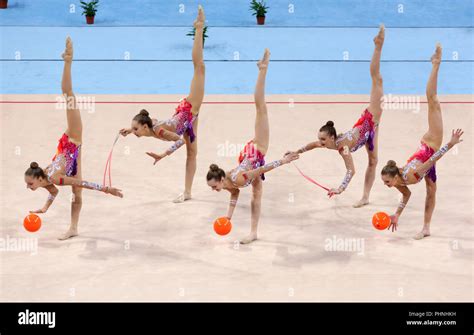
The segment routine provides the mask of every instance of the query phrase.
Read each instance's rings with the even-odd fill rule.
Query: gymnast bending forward
[[[181,203],[192,198],[192,187],[197,165],[197,137],[198,117],[201,105],[204,97],[205,77],[205,66],[203,56],[203,33],[205,18],[203,7],[199,6],[198,10],[198,14],[194,24],[196,30],[192,53],[192,59],[194,68],[194,72],[189,95],[181,100],[172,117],[167,120],[162,120],[152,119],[149,115],[148,111],[142,110],[134,117],[131,124],[131,128],[124,128],[119,131],[121,135],[126,136],[132,133],[138,137],[153,137],[159,140],[175,142],[165,152],[159,153],[147,152],[147,154],[154,159],[154,164],[166,157],[172,154],[185,144],[187,151],[185,181],[185,185],[184,192],[179,194],[172,202]]]
[[[270,52],[266,48],[263,58],[257,63],[259,70],[254,96],[256,108],[255,135],[253,139],[246,144],[239,157],[239,165],[231,171],[226,172],[215,164],[211,165],[207,175],[207,185],[216,191],[227,190],[231,193],[227,217],[231,219],[238,200],[241,188],[251,185],[253,190],[251,204],[251,233],[239,242],[245,245],[257,239],[257,230],[261,209],[262,190],[263,192],[262,182],[265,178],[264,173],[268,172],[280,166],[288,163],[299,158],[298,154],[293,153],[285,155],[282,159],[266,164],[264,158],[268,150],[269,144],[269,122],[267,109],[265,99],[265,80],[269,63]]]
[[[337,134],[333,121],[329,121],[319,129],[318,140],[310,143],[293,152],[300,154],[318,148],[325,148],[338,151],[344,161],[346,168],[346,174],[339,187],[330,189],[327,194],[330,196],[340,194],[345,191],[349,184],[355,173],[355,167],[353,162],[352,153],[356,152],[359,148],[365,147],[368,155],[368,165],[366,171],[362,198],[352,206],[358,208],[368,204],[370,192],[374,183],[376,174],[376,166],[378,162],[378,143],[379,125],[382,113],[383,82],[380,70],[380,64],[381,54],[385,36],[385,29],[382,24],[378,33],[374,40],[375,47],[370,65],[370,72],[372,83],[370,97],[370,104],[364,111],[359,119],[350,130],[342,134]]]
[[[60,139],[58,145],[56,154],[53,158],[52,163],[43,169],[36,162],[32,162],[26,171],[24,176],[27,188],[34,191],[40,188],[46,189],[49,193],[48,198],[44,206],[40,210],[29,211],[32,213],[45,213],[51,205],[59,192],[57,186],[72,186],[73,197],[71,200],[71,223],[69,229],[59,239],[64,240],[78,235],[78,225],[79,217],[82,205],[82,189],[84,188],[98,191],[120,197],[123,197],[121,190],[82,180],[81,161],[82,123],[80,110],[77,108],[76,99],[73,92],[72,87],[71,69],[73,57],[73,45],[69,36],[66,40],[66,46],[65,51],[62,56],[64,61],[64,66],[62,80],[62,92],[66,99],[66,103],[67,129]]]
[[[437,44],[435,52],[431,59],[432,63],[432,70],[426,88],[426,92],[428,103],[428,131],[423,135],[419,149],[409,158],[406,165],[402,168],[398,168],[394,160],[390,160],[381,172],[381,177],[385,185],[389,187],[395,187],[403,196],[402,201],[400,202],[395,214],[391,216],[391,224],[388,229],[396,230],[398,226],[398,220],[409,200],[411,193],[407,186],[418,183],[424,178],[426,186],[426,196],[425,205],[424,222],[422,230],[413,237],[417,240],[430,236],[430,225],[432,216],[435,206],[437,188],[436,183],[437,178],[435,164],[447,151],[462,141],[461,137],[463,133],[462,129],[453,130],[451,140],[443,146],[441,146],[443,138],[443,123],[440,105],[437,94],[437,82],[439,69],[441,61],[442,49],[440,44]]]

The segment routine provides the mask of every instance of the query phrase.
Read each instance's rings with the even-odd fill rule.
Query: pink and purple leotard
[[[246,145],[239,155],[239,166],[232,171],[231,176],[231,180],[235,183],[240,172],[244,172],[256,169],[265,165],[265,157],[256,147],[252,139]],[[249,186],[253,181],[253,179],[247,179],[244,174],[244,178],[246,178],[246,182],[243,187]],[[266,180],[264,174],[261,174],[260,176],[262,180]]]
[[[54,157],[53,156],[51,167],[48,174],[49,179],[55,172],[59,170],[64,166],[66,176],[75,176],[77,173],[77,161],[81,145],[72,142],[69,137],[65,132],[60,139],[57,147],[57,151]]]

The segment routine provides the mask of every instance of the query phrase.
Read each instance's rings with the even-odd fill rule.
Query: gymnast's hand
[[[452,136],[450,142],[452,145],[453,146],[463,141],[464,140],[460,139],[464,132],[463,133],[462,129],[458,129],[455,131],[456,130],[452,130]]]
[[[154,165],[159,161],[165,157],[166,157],[166,154],[157,154],[150,152],[146,152],[146,154],[155,159],[154,163],[152,164]]]
[[[287,151],[285,154],[285,156],[291,154],[297,154],[297,152],[295,151]]]
[[[119,131],[120,135],[124,136],[125,137],[131,133],[132,131],[133,130],[129,129],[124,128]]]
[[[388,230],[392,229],[392,232],[396,231],[398,227],[398,215],[396,214],[390,216],[391,222],[388,228],[386,229]]]
[[[28,211],[31,213],[46,213],[47,211],[47,209],[43,208],[43,209],[34,210],[32,211]]]
[[[343,193],[342,192],[339,188],[337,189],[333,188],[329,190],[327,195],[330,197],[328,198],[330,198],[335,195]]]
[[[285,153],[284,158],[283,156],[282,162],[283,164],[287,164],[291,162],[292,161],[299,159],[299,154],[292,152],[290,153]]]
[[[107,188],[103,191],[107,194],[110,194],[118,197],[123,198],[123,195],[122,190],[112,187],[105,187]]]

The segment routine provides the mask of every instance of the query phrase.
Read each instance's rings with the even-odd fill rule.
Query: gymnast
[[[424,178],[426,186],[426,196],[425,203],[424,222],[422,230],[413,237],[417,240],[430,236],[430,224],[435,205],[437,187],[436,182],[437,178],[436,173],[436,162],[450,149],[462,141],[461,137],[463,133],[462,129],[453,130],[451,140],[443,146],[441,146],[443,138],[443,125],[441,109],[437,94],[437,82],[442,53],[442,49],[440,44],[438,44],[434,54],[431,58],[432,68],[426,89],[426,94],[428,102],[428,131],[423,135],[419,149],[409,158],[406,165],[402,168],[398,168],[395,161],[389,160],[385,167],[381,170],[381,177],[385,185],[389,187],[395,187],[401,193],[403,197],[397,209],[395,214],[391,216],[391,223],[388,229],[397,230],[399,218],[409,200],[411,193],[407,186],[418,183]]]
[[[257,239],[257,230],[261,209],[261,201],[263,188],[262,183],[265,178],[264,173],[268,172],[272,170],[299,158],[299,155],[295,153],[286,154],[282,159],[266,164],[264,159],[269,147],[269,122],[265,98],[265,81],[269,62],[270,52],[266,48],[263,57],[257,64],[259,71],[254,96],[256,108],[255,133],[254,138],[246,144],[239,156],[239,165],[231,171],[226,172],[215,164],[211,164],[206,178],[208,186],[212,189],[219,192],[224,189],[230,192],[230,202],[226,218],[231,219],[239,197],[240,189],[252,185],[253,192],[251,203],[251,233],[239,242],[243,244],[247,244]]]
[[[375,180],[376,168],[378,160],[378,128],[382,112],[383,83],[380,71],[380,61],[385,32],[384,25],[381,25],[378,33],[374,40],[375,46],[370,66],[370,72],[372,83],[369,107],[365,109],[360,118],[355,124],[352,129],[343,134],[337,134],[333,121],[329,121],[319,129],[318,140],[310,143],[295,151],[289,151],[300,154],[318,148],[325,148],[333,150],[337,150],[343,159],[346,167],[346,174],[342,182],[338,188],[333,188],[328,191],[329,196],[340,194],[346,189],[355,173],[355,168],[351,154],[360,148],[365,146],[368,156],[368,165],[365,176],[365,180],[363,194],[361,199],[352,206],[358,208],[368,204],[371,189]]]
[[[116,196],[122,198],[123,195],[120,189],[105,186],[82,180],[81,161],[82,125],[81,114],[76,104],[76,98],[73,92],[72,87],[71,69],[73,57],[73,45],[71,39],[67,37],[65,51],[62,56],[64,62],[64,66],[62,80],[62,92],[66,99],[66,103],[67,129],[60,139],[57,149],[57,153],[53,158],[52,163],[43,169],[36,162],[32,162],[26,171],[24,178],[28,189],[34,191],[40,188],[46,189],[49,193],[46,203],[41,209],[32,211],[29,213],[46,213],[49,208],[52,204],[59,191],[56,186],[63,186],[67,185],[72,186],[73,197],[71,203],[71,223],[69,228],[66,233],[59,237],[61,241],[78,235],[78,225],[79,217],[82,205],[82,189],[84,188],[98,191]]]
[[[172,146],[164,152],[160,154],[149,152],[146,154],[154,159],[154,164],[178,150],[181,146],[186,145],[187,151],[185,182],[185,190],[172,202],[181,203],[192,198],[191,190],[196,170],[198,114],[204,97],[205,75],[205,66],[203,56],[203,32],[205,20],[205,16],[203,8],[199,5],[197,18],[194,23],[195,31],[196,29],[192,53],[192,59],[194,67],[194,75],[191,82],[190,93],[186,98],[182,99],[176,109],[174,114],[170,119],[163,121],[159,121],[150,117],[148,111],[142,110],[134,117],[131,124],[131,128],[124,128],[119,131],[122,136],[126,136],[132,133],[138,137],[153,137],[159,140],[174,142]]]

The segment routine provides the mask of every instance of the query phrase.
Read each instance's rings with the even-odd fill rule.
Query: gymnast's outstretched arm
[[[419,175],[424,175],[433,166],[434,166],[437,161],[442,158],[442,156],[446,153],[457,144],[463,141],[460,137],[465,133],[460,129],[452,130],[452,136],[451,140],[437,151],[424,163],[417,168],[415,173]]]
[[[318,148],[322,148],[320,141],[313,141],[315,142],[311,142],[305,145],[299,149],[295,151],[290,151],[286,152],[286,154],[293,153],[301,154],[307,151],[309,151]]]
[[[166,141],[174,141],[174,144],[169,148],[162,154],[156,154],[152,152],[146,152],[148,153],[146,154],[155,159],[154,164],[154,165],[159,161],[165,157],[170,155],[173,153],[185,144],[185,142],[183,138],[176,134],[176,133],[165,130],[161,128],[160,130],[157,130],[155,134],[161,139],[165,140]]]
[[[90,182],[73,177],[69,177],[65,175],[57,174],[51,177],[50,179],[53,184],[61,186],[67,185],[72,186],[94,190],[102,192],[116,196],[122,198],[123,195],[120,189],[115,188],[97,184],[97,183]]]
[[[274,161],[263,166],[258,168],[241,173],[237,178],[236,182],[240,184],[244,184],[247,179],[252,179],[279,167],[279,166],[290,163],[292,161],[299,159],[299,155],[295,153],[291,153],[289,154],[285,154],[284,158],[279,160]]]
[[[403,197],[398,206],[395,214],[390,216],[391,220],[391,222],[388,228],[387,227],[388,230],[392,229],[392,232],[396,231],[398,226],[398,219],[402,213],[408,202],[411,196],[411,192],[407,186],[396,186],[396,187],[402,194]]]
[[[49,192],[47,200],[45,204],[42,208],[38,210],[30,211],[30,213],[46,213],[47,211],[54,201],[55,197],[58,195],[59,191],[53,184],[43,187]]]
[[[352,156],[350,152],[346,146],[339,151],[345,163],[346,169],[346,174],[340,186],[336,189],[332,189],[328,191],[328,196],[331,197],[334,195],[342,193],[348,186],[351,180],[355,173],[355,168]]]
[[[235,207],[236,207],[240,192],[240,190],[239,189],[235,189],[231,191],[231,195],[228,209],[227,216],[228,219],[231,220]]]

